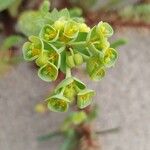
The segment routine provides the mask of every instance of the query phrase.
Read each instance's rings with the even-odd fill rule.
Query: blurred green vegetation
[[[123,20],[130,20],[138,22],[141,22],[150,23],[150,4],[142,4],[138,5],[134,5],[128,6],[123,9],[119,11],[119,14]]]

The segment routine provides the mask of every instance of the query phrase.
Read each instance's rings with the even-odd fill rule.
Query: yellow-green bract
[[[36,59],[36,57],[37,59],[39,55],[43,49],[43,44],[42,40],[38,37],[34,36],[30,36],[29,38],[29,42],[26,42],[23,46],[23,53],[24,59],[28,61],[32,61]]]
[[[92,90],[87,89],[80,91],[77,95],[77,104],[80,109],[82,109],[86,107],[91,104],[93,96],[94,96],[94,91]]]
[[[69,100],[63,96],[59,94],[60,95],[55,95],[51,97],[48,99],[47,98],[48,104],[48,108],[52,110],[52,111],[59,112],[64,112],[68,110],[68,106]]]
[[[38,72],[39,77],[43,80],[48,82],[56,80],[58,75],[58,71],[57,67],[53,64],[49,62],[48,63],[41,67]]]

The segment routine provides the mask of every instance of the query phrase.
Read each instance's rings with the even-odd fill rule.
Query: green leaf
[[[40,68],[38,72],[38,76],[43,80],[47,82],[55,81],[57,78],[58,74],[58,70],[56,66],[49,62],[47,64]]]
[[[80,17],[82,14],[83,13],[81,8],[77,7],[75,7],[70,9],[69,8],[69,13],[71,17],[72,18],[76,17]]]
[[[66,73],[66,63],[63,62],[66,62],[66,53],[67,52],[63,51],[61,53],[61,59],[60,66],[60,70],[64,73]]]
[[[80,109],[82,109],[86,107],[91,104],[92,100],[92,98],[94,95],[94,91],[92,90],[87,89],[80,91],[77,95],[77,104]]]
[[[49,15],[49,18],[54,22],[58,20],[59,18],[59,13],[57,9],[55,8],[54,8]]]
[[[111,43],[110,47],[114,48],[114,49],[119,47],[120,46],[124,45],[128,42],[124,39],[119,39],[117,40],[112,43]]]
[[[40,9],[41,13],[45,14],[45,13],[49,12],[50,6],[50,1],[46,0],[44,0],[43,4],[40,6]]]
[[[60,11],[59,12],[59,16],[64,18],[65,19],[69,19],[70,17],[70,16],[69,12],[67,8],[65,8]]]
[[[15,56],[11,58],[10,57],[10,62],[14,64],[17,64],[24,61],[24,60],[23,56]]]
[[[41,142],[43,141],[50,140],[52,138],[53,138],[57,136],[61,136],[63,134],[59,131],[54,131],[56,132],[49,133],[49,134],[38,137],[37,140]]]
[[[66,137],[64,142],[60,149],[61,150],[72,150],[76,147],[77,147],[78,142],[77,141],[77,136],[75,131],[70,129],[68,132],[67,137]]]
[[[4,10],[5,9],[6,9],[10,6],[16,1],[14,0],[0,0],[0,12]]]
[[[9,9],[9,14],[10,12],[11,16],[16,17],[18,16],[19,5],[20,6],[22,2],[22,0],[15,0],[13,4],[9,6],[8,11]]]
[[[87,121],[90,122],[94,120],[94,118],[95,120],[98,115],[98,109],[99,109],[97,105],[96,104],[88,115],[87,117]]]
[[[87,35],[89,33],[83,32],[79,32],[79,33],[75,41],[73,42],[79,42],[86,41]]]
[[[34,35],[38,35],[41,28],[43,24],[42,22],[42,24],[38,23],[38,21],[40,18],[40,13],[35,11],[26,11],[22,13],[19,18],[18,23],[18,27],[19,31],[20,31],[27,36]]]
[[[5,39],[0,48],[2,50],[7,50],[12,47],[12,46],[17,45],[21,42],[22,42],[23,38],[21,36],[17,35],[11,35],[13,36],[9,36]]]
[[[71,18],[78,23],[84,23],[85,21],[85,19],[81,17],[73,17],[75,18]]]
[[[28,11],[30,10],[23,12],[20,16],[18,22],[17,27],[18,25],[18,30],[20,31],[27,36],[34,35],[39,35],[39,33],[42,27],[46,24],[52,24],[52,21],[50,17],[49,19],[49,13],[48,13],[43,16],[43,14],[39,11]]]

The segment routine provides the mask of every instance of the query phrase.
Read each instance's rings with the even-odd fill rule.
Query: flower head
[[[48,63],[49,57],[49,53],[46,51],[42,51],[39,55],[35,62],[36,62],[37,65],[41,67],[42,66]]]
[[[53,64],[58,68],[60,67],[60,55],[58,51],[55,46],[54,46],[51,44],[46,44],[45,48],[48,53],[48,58],[50,63],[51,62]]]
[[[94,55],[96,56],[91,57],[88,61],[86,65],[86,69],[91,79],[96,81],[100,80],[105,76],[105,72],[104,65],[102,61],[103,60],[101,60],[99,55]]]
[[[94,43],[94,47],[99,51],[104,51],[109,48],[110,44],[107,39],[108,38],[101,38],[95,45]]]
[[[41,29],[40,36],[43,40],[49,42],[53,42],[57,40],[59,35],[59,31],[57,30],[52,26],[47,24],[48,25],[46,25]]]
[[[59,20],[55,21],[54,25],[53,25],[55,29],[61,31],[59,30],[63,30],[66,22],[65,20],[60,18]]]
[[[38,72],[39,77],[43,80],[49,82],[56,80],[58,75],[58,71],[57,67],[53,64],[49,62],[48,63],[40,68]]]
[[[84,23],[80,23],[79,26],[79,31],[82,32],[89,32],[90,31],[90,27],[89,27]]]
[[[104,22],[100,21],[102,22],[99,22],[98,26],[97,24],[97,34],[101,37],[109,37],[113,35],[113,29],[112,28],[108,23]]]
[[[65,36],[70,39],[75,39],[77,36],[79,32],[79,28],[77,23],[74,21],[70,21],[66,22],[64,29],[64,36]]]
[[[23,48],[23,55],[25,60],[32,61],[36,59],[36,57],[37,59],[43,49],[43,42],[40,40],[41,39],[35,36],[30,36],[29,38],[29,42],[24,43]]]
[[[118,56],[118,55],[116,50],[112,48],[108,48],[105,53],[104,58],[104,64],[106,67],[110,67],[114,65]]]
[[[86,107],[91,104],[92,100],[92,98],[94,95],[94,91],[93,90],[85,89],[83,90],[81,90],[77,95],[77,104],[80,109],[82,109]]]
[[[55,92],[62,90],[63,87],[64,89],[63,95],[69,99],[71,101],[73,100],[78,91],[85,89],[86,85],[85,87],[85,84],[78,79],[74,77],[70,77],[65,79],[56,87]]]
[[[69,103],[68,99],[63,96],[59,94],[58,95],[54,95],[47,99],[48,103],[48,108],[53,111],[58,112],[64,112],[68,110],[69,104],[67,103]]]

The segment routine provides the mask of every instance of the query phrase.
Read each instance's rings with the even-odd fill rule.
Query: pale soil
[[[150,118],[150,68],[149,70],[150,62],[150,31],[143,29],[134,30],[134,29],[124,28],[117,32],[115,38],[120,37],[126,38],[128,40],[128,44],[119,49],[119,60],[117,63],[116,67],[108,71],[106,77],[101,82],[95,83],[91,83],[91,81],[86,80],[83,75],[79,77],[87,82],[89,86],[97,90],[97,94],[95,98],[100,107],[100,115],[96,122],[96,130],[102,130],[120,126],[120,132],[115,132],[101,135],[100,140],[103,150],[150,150],[150,124],[149,126]],[[0,150],[58,150],[59,144],[64,140],[60,139],[54,139],[54,140],[41,143],[37,142],[36,138],[40,135],[45,134],[57,128],[65,115],[51,112],[44,114],[38,114],[34,112],[34,108],[35,104],[43,100],[43,98],[50,92],[51,85],[42,81],[37,77],[36,70],[32,68],[30,64],[23,63],[13,69],[2,78],[0,80]]]

